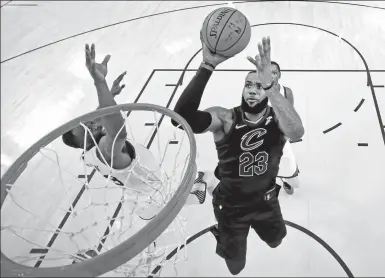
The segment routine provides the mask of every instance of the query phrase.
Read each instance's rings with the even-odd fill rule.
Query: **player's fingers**
[[[262,44],[264,52],[268,51],[267,50],[267,39],[268,38],[264,37],[262,39]]]
[[[119,75],[118,79],[121,81],[123,79],[127,72],[126,71],[124,72],[123,73]]]
[[[89,45],[87,43],[85,47],[86,64],[87,66],[91,64],[91,60],[90,53]]]
[[[111,55],[106,55],[102,63],[104,66],[107,66],[107,64],[109,61],[111,57]]]
[[[114,82],[114,84],[119,84],[126,74],[127,72],[126,71],[124,72],[118,76]]]
[[[95,46],[93,43],[91,46],[91,58],[94,62],[95,58]]]
[[[264,38],[263,44],[264,44],[263,46],[265,55],[268,63],[270,62],[271,52],[271,50],[270,37],[266,37],[268,38]]]
[[[256,55],[255,60],[255,64],[258,70],[258,71],[262,71],[261,59],[260,55]]]
[[[263,58],[264,57],[264,53],[262,44],[260,42],[258,45],[258,50],[260,58]]]
[[[122,87],[121,85],[118,91],[119,95],[120,93],[123,89],[124,87],[125,89],[125,85],[123,83]]]
[[[95,63],[91,63],[91,65],[90,65],[92,73],[95,73],[96,69],[96,64]]]
[[[271,43],[269,35],[266,39],[266,43],[268,51],[271,52]]]
[[[114,90],[116,88],[113,88],[114,91],[113,95],[115,96],[120,94],[122,90],[125,86],[124,84],[121,86],[117,86],[116,90]]]
[[[249,56],[247,57],[248,61],[249,61],[256,66],[257,64],[256,60],[253,58]]]
[[[86,44],[85,47],[85,52],[88,53],[90,52],[90,49],[88,44]]]

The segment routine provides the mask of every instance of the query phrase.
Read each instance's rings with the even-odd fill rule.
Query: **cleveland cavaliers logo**
[[[255,149],[262,145],[264,140],[262,139],[256,142],[252,143],[250,142],[253,141],[263,136],[267,132],[266,129],[262,128],[258,128],[251,131],[242,136],[240,146],[243,151],[250,151]]]

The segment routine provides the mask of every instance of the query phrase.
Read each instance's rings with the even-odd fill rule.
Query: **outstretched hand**
[[[126,74],[126,72],[123,72],[123,73],[119,75],[115,81],[114,80],[111,90],[111,94],[112,92],[113,97],[120,94],[122,90],[125,86],[124,84],[122,85],[120,85],[120,83]]]
[[[250,62],[256,66],[258,73],[259,77],[263,87],[266,87],[270,85],[272,81],[271,62],[271,50],[270,37],[264,38],[266,37],[263,37],[262,41],[263,42],[258,44],[258,49],[259,55],[257,55],[253,58],[249,56],[247,58]]]
[[[88,44],[87,43],[85,47],[86,61],[86,66],[90,73],[94,81],[104,81],[108,71],[107,70],[107,64],[111,57],[110,55],[106,55],[102,63],[100,64],[96,63],[95,58],[96,54],[95,53],[95,45],[93,44],[91,45],[91,49],[90,49]]]
[[[221,63],[232,57],[227,57],[217,54],[213,53],[205,44],[202,39],[202,32],[200,35],[201,38],[202,46],[203,61],[212,65],[215,67]]]

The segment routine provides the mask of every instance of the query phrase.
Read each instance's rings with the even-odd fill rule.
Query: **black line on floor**
[[[55,234],[52,237],[47,245],[47,247],[51,247],[57,238],[60,232],[60,231],[65,224],[69,217],[72,211],[72,208],[75,208],[76,205],[79,200],[83,194],[85,190],[85,185],[83,185],[80,191],[73,202],[71,207],[68,209],[66,214],[60,223]],[[155,72],[155,70],[152,70],[151,74],[150,74],[138,95],[134,101],[134,103],[137,103],[147,86]],[[91,173],[87,175],[88,181],[89,183],[91,181],[97,169],[93,169]],[[43,255],[35,265],[35,267],[39,267],[41,265],[42,261],[45,257],[45,255]],[[85,178],[85,175],[78,175],[78,178]],[[118,204],[118,207],[114,214],[119,212],[120,208]],[[131,111],[127,112],[127,117],[130,115]],[[108,229],[108,231],[107,236],[109,232],[109,228],[107,227],[106,233]],[[103,242],[104,243],[105,239]]]
[[[97,251],[100,252],[104,244],[107,239],[107,237],[110,232],[110,227],[113,227],[115,220],[121,209],[122,208],[123,200],[121,200],[117,206],[111,219],[111,220],[104,233],[97,248]],[[134,102],[135,103],[137,103],[142,94],[152,78],[155,72],[155,70],[153,70],[145,83],[137,97]],[[130,110],[127,114],[127,118],[130,115],[131,111]]]
[[[150,139],[147,145],[148,150],[150,148],[157,133],[162,123],[165,116],[163,113],[158,123],[158,128],[154,130],[153,134],[152,134]],[[165,107],[168,109],[174,97],[179,86],[176,86],[173,91],[173,92],[170,97],[168,102]],[[182,74],[183,76],[183,73]],[[182,79],[182,76],[181,77]]]
[[[120,201],[113,215],[112,219],[109,224],[109,225],[106,229],[102,238],[96,250],[100,252],[102,248],[104,243],[107,239],[107,237],[110,231],[110,227],[113,227],[115,220],[119,213],[121,209],[123,202],[124,201]],[[155,129],[146,147],[148,149],[150,148],[152,144],[156,134],[162,123],[165,115],[163,114],[160,119],[158,123],[158,128]],[[178,88],[178,86],[176,86],[173,91],[172,95],[170,97],[168,102],[166,106],[168,109],[173,99]],[[152,71],[151,78],[153,74],[154,74],[155,70]],[[147,81],[145,86],[147,86]],[[182,77],[183,73],[182,74],[180,78]],[[179,80],[178,83],[179,85]]]
[[[361,100],[357,106],[354,110],[354,112],[357,112],[360,108],[364,102],[365,100],[366,99],[361,99]]]
[[[358,146],[368,146],[368,143],[358,143]]]
[[[302,232],[312,238],[326,249],[336,260],[343,269],[349,278],[350,277],[354,277],[352,273],[346,264],[333,248],[330,246],[323,240],[318,236],[309,230],[295,223],[285,220],[285,224]]]
[[[178,141],[174,140],[173,140],[168,143],[170,144],[178,144]]]
[[[80,36],[93,32],[97,31],[118,25],[143,19],[152,17],[162,15],[179,12],[181,11],[190,10],[209,7],[219,6],[229,4],[226,2],[224,3],[218,3],[206,5],[191,7],[184,8],[168,11],[152,14],[126,20],[121,21],[103,26],[79,33],[66,37],[62,39],[51,42],[24,52],[6,59],[0,62],[0,63],[4,63],[25,55],[30,53],[64,41]]]
[[[353,3],[340,2],[334,1],[314,0],[307,0],[307,2],[314,2],[323,3],[336,4],[340,4],[354,6],[369,8],[376,9],[385,10],[385,8],[381,7],[374,6],[368,5],[359,4]],[[303,1],[301,0],[293,0],[296,1]],[[349,0],[352,1],[356,1],[354,0]],[[378,0],[379,1],[384,1],[382,0]],[[376,0],[374,0],[374,1],[378,1]],[[358,1],[360,0],[356,0]]]
[[[367,63],[365,59],[358,49],[352,44],[350,42],[343,38],[340,39],[344,41],[355,50],[360,57],[364,64],[367,71],[367,82],[370,88],[377,117],[380,129],[380,130],[383,140],[385,146],[385,130],[382,128],[383,124],[383,123],[380,111],[378,104],[377,99],[373,85],[372,79],[371,77],[370,70]]]
[[[310,2],[328,4],[337,4],[355,6],[369,8],[384,10],[385,10],[385,8],[375,6],[367,5],[352,3],[340,2],[336,1],[318,0],[306,0],[306,2]],[[270,2],[283,1],[281,0],[258,0],[256,1],[237,1],[232,3],[235,4],[240,4],[256,2]],[[304,2],[304,0],[291,0],[291,2]],[[358,0],[349,0],[350,2],[353,1],[360,1]],[[373,0],[376,1],[384,1],[382,0]]]
[[[285,224],[288,226],[298,230],[302,232],[312,238],[327,250],[336,260],[346,273],[348,277],[354,277],[352,273],[346,264],[338,254],[323,240],[318,236],[309,230],[295,223],[285,220]],[[185,246],[185,245],[189,244],[198,238],[209,232],[216,225],[213,225],[199,232],[187,239],[186,244],[183,244],[176,248],[171,252],[167,255],[165,260],[167,261],[171,260],[174,255],[179,251],[177,250],[182,250]],[[159,265],[154,268],[149,277],[153,278],[161,269],[163,266]]]
[[[123,199],[125,197],[122,197],[122,200],[119,203],[114,213],[110,222],[105,231],[99,244],[97,248],[97,251],[100,252],[103,247],[104,244],[107,239],[107,237],[110,232],[110,227],[113,227],[115,220],[118,215],[120,211],[124,200]]]
[[[69,208],[68,208],[66,213],[59,225],[54,234],[49,241],[47,245],[49,249],[53,244],[60,233],[60,231],[64,226],[72,212],[72,210],[76,205],[80,199],[86,188],[87,187],[84,183],[81,189],[77,195]],[[39,258],[39,259],[35,265],[35,267],[39,267],[43,261],[45,257],[45,255],[44,255]],[[91,180],[94,175],[97,169],[93,169],[91,173],[87,176],[88,180],[88,182]]]
[[[384,88],[385,86],[383,85],[373,85],[374,88]]]
[[[4,3],[4,4],[0,6],[1,8],[7,5],[13,1],[14,0],[11,0]]]
[[[0,62],[3,63],[32,52],[57,43],[72,38],[88,33],[109,27],[114,26],[119,24],[150,17],[155,16],[162,14],[166,14],[180,11],[184,10],[188,10],[211,6],[225,5],[228,3],[220,3],[218,4],[206,5],[181,9],[154,14],[141,17],[132,19],[117,23],[112,24],[98,28],[68,37],[48,44],[39,47],[28,51],[4,60]],[[354,46],[344,39],[340,38],[353,47],[357,51],[364,62],[369,78],[368,82],[372,90],[372,93],[374,100],[376,106],[377,114],[379,113],[376,99],[372,83],[371,85],[370,71],[363,57]],[[277,23],[280,24],[288,24],[305,26],[318,29],[329,33],[335,35],[331,32],[320,28],[308,25],[289,23]],[[182,84],[183,75],[185,71],[184,71],[181,77],[179,84]],[[384,129],[382,129],[383,138],[385,143]],[[380,123],[382,123],[381,117],[379,117]],[[262,25],[269,25],[267,24],[259,24]],[[338,2],[337,2],[339,4],[343,4]],[[258,26],[255,25],[251,27]],[[200,52],[199,50],[196,54]],[[381,124],[381,126],[382,128],[383,124]],[[377,8],[379,7],[374,7]]]
[[[145,126],[154,126],[156,124],[154,123],[145,123]]]
[[[290,143],[292,144],[296,143],[301,142],[304,140],[302,138],[300,139],[295,140],[291,141],[290,139]]]
[[[151,74],[150,74],[142,88],[138,95],[134,101],[134,103],[137,103],[142,95],[144,91],[148,85],[148,84],[152,78],[155,72],[155,70],[152,70]],[[127,118],[131,113],[131,111],[130,111],[128,112],[127,113]]]
[[[179,85],[183,85],[183,81],[185,73],[188,67],[195,57],[200,53],[202,49],[199,49],[190,59],[187,63],[179,79],[177,84]]]
[[[315,73],[322,72],[342,73],[353,72],[362,72],[366,73],[368,71],[364,70],[351,70],[347,69],[343,70],[339,69],[291,69],[281,69],[281,72],[317,72]],[[251,68],[249,69],[215,69],[215,72],[248,72],[253,69]],[[162,71],[171,72],[180,71],[191,72],[195,72],[199,69],[168,69],[162,68],[164,69],[156,69],[156,71]],[[370,70],[370,72],[378,72],[382,73],[383,71],[385,74],[385,70],[377,69],[375,70]]]
[[[324,135],[325,134],[333,130],[342,125],[342,123],[340,122],[330,128],[323,131]]]
[[[38,6],[38,4],[8,4],[7,7],[12,6]]]
[[[261,26],[274,25],[286,25],[301,26],[311,28],[325,32],[330,34],[338,38],[346,43],[352,48],[353,48],[360,57],[365,66],[367,78],[367,83],[370,88],[378,120],[380,128],[380,130],[383,140],[385,146],[385,130],[381,127],[383,126],[383,122],[381,116],[374,89],[373,84],[370,73],[370,70],[367,63],[365,59],[358,49],[355,46],[345,39],[330,31],[314,26],[305,24],[295,23],[275,22],[277,23],[265,23],[252,25],[251,27]]]
[[[30,250],[30,254],[44,254],[48,253],[49,249],[45,248],[44,249],[42,248],[34,248]]]
[[[4,63],[27,54],[38,50],[58,43],[64,41],[83,35],[103,29],[130,22],[146,18],[178,12],[183,11],[209,7],[220,6],[227,6],[228,2],[224,3],[220,3],[191,7],[184,8],[168,11],[152,14],[135,18],[117,22],[93,29],[76,34],[70,36],[38,47],[24,52],[17,55],[11,57],[0,62],[0,63]],[[352,5],[371,8],[384,10],[384,8],[380,7],[365,5],[339,2],[331,1],[311,0],[307,0],[307,2],[329,3],[333,4]],[[235,4],[249,3],[268,2],[275,2],[271,1],[259,0],[261,1],[244,1],[232,2]],[[303,2],[302,0],[298,0],[299,2]],[[2,7],[6,5],[5,3]],[[297,1],[292,1],[295,2]]]
[[[174,87],[179,85],[176,84],[167,84],[164,86],[169,87]]]

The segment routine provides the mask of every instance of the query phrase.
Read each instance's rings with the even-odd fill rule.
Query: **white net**
[[[136,157],[128,168],[121,170],[113,170],[103,156],[98,158],[105,163],[97,164],[92,157],[93,149],[88,151],[84,149],[80,159],[81,150],[65,146],[60,138],[40,149],[32,159],[28,161],[28,166],[13,184],[5,185],[8,193],[1,210],[1,251],[13,261],[26,266],[42,268],[81,263],[113,248],[129,238],[142,228],[168,203],[181,183],[188,166],[190,151],[189,139],[185,131],[171,125],[170,118],[156,111],[132,111],[129,116],[122,112],[128,136],[127,140],[134,146]],[[149,276],[157,266],[161,266],[167,263],[174,264],[187,258],[187,247],[177,252],[170,261],[166,259],[168,254],[185,243],[189,235],[186,229],[186,220],[178,214],[173,222],[156,240],[134,258],[103,276]],[[80,124],[84,131],[85,147],[89,140],[96,141],[86,122]],[[155,275],[161,275],[161,268]],[[99,148],[96,143],[96,148],[95,155]]]

